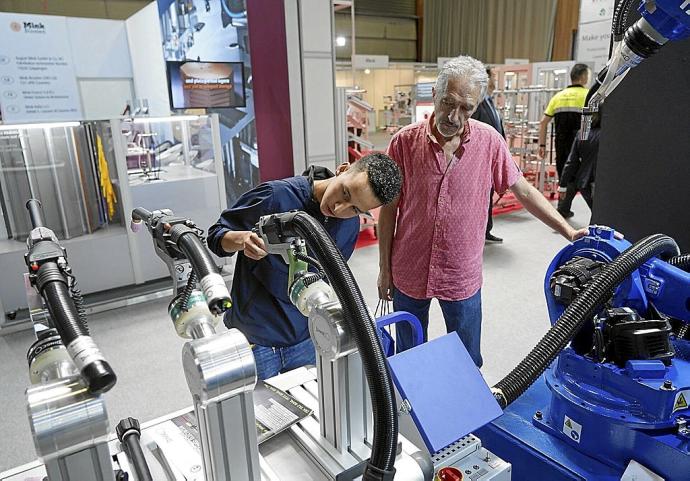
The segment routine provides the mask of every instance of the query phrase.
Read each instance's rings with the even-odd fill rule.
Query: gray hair
[[[485,65],[475,58],[468,56],[458,56],[446,62],[443,66],[437,78],[435,86],[436,95],[442,97],[445,95],[449,78],[463,78],[469,81],[471,84],[480,88],[480,101],[485,96],[488,84],[488,77]]]

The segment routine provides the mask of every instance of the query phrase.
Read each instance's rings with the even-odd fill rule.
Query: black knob
[[[120,442],[124,442],[124,439],[130,434],[137,434],[139,437],[141,432],[140,425],[137,419],[130,417],[121,420],[116,427],[117,436]]]

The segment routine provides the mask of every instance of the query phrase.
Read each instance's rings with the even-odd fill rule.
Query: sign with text
[[[579,62],[592,63],[594,66],[594,72],[598,72],[605,66],[608,59],[609,46],[611,35],[609,21],[603,21],[586,24],[581,24],[578,33],[576,60]]]
[[[352,62],[354,69],[387,69],[389,65],[389,55],[352,55]]]
[[[82,116],[78,87],[74,70],[65,17],[24,14],[0,13],[0,86],[0,111],[4,123],[80,120]]]
[[[607,20],[609,23],[609,29],[615,6],[615,0],[580,0],[580,12],[579,23],[581,24]]]

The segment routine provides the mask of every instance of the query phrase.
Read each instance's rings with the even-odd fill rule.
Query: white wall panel
[[[332,58],[303,58],[305,100],[308,107],[305,119],[307,128],[307,146],[310,157],[321,157],[334,154],[335,137],[334,118],[334,92],[332,66]]]
[[[301,0],[301,23],[302,47],[305,52],[314,51],[325,52],[331,55],[333,38],[331,21],[332,13],[332,7],[331,2],[320,0]]]
[[[293,137],[293,158],[295,174],[299,174],[309,165],[322,165],[334,171],[336,165],[336,147],[335,86],[333,40],[333,18],[331,2],[320,0],[285,0],[286,36],[290,77],[290,102]],[[298,27],[298,35],[294,30]]]
[[[83,115],[85,120],[98,120],[109,119],[121,116],[128,101],[134,98],[132,79],[129,78],[125,79],[79,79],[78,82],[83,108]],[[107,91],[107,95],[102,94]]]
[[[68,35],[72,50],[75,72],[77,77],[96,78],[132,78],[132,73],[125,21],[84,18],[67,17],[67,23]]]
[[[126,25],[134,83],[136,97],[140,99],[148,99],[151,116],[162,116],[169,115],[170,109],[165,64],[161,42],[160,26],[157,3],[153,2],[128,19]]]

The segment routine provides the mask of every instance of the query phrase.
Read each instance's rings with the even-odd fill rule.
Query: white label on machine
[[[690,398],[690,390],[682,390],[677,393],[675,399],[673,408],[673,412],[689,408]]]
[[[664,478],[658,475],[647,468],[634,460],[631,460],[621,478],[621,481],[664,481]]]
[[[582,430],[582,425],[576,422],[567,416],[564,416],[563,432],[569,437],[576,442],[580,443],[581,436]]]
[[[105,361],[105,359],[95,343],[90,336],[78,336],[66,347],[75,364],[80,371],[87,365],[97,361]]]

